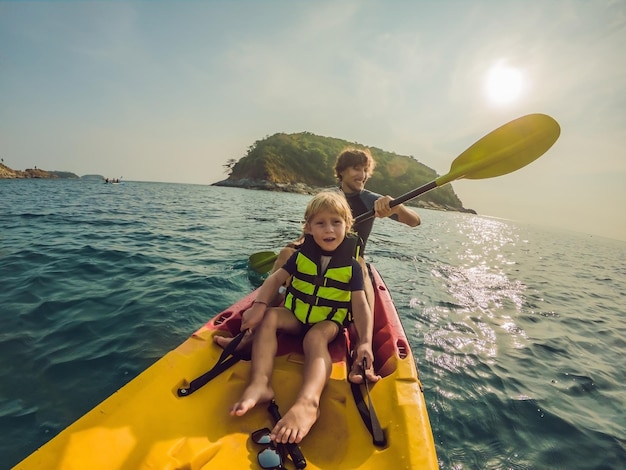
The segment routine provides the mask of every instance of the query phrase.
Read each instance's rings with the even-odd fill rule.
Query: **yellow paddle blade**
[[[496,129],[482,138],[467,149],[452,162],[450,172],[436,179],[437,187],[460,178],[474,179],[483,179],[495,177],[507,174],[517,170],[527,165],[541,156],[555,143],[560,134],[560,125],[551,117],[544,114],[530,114],[514,120]]]
[[[250,256],[248,264],[249,268],[260,274],[264,274],[270,271],[273,267],[274,263],[277,258],[277,254],[271,251],[264,251],[255,253]]]

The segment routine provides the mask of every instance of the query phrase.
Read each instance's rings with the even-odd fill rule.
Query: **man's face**
[[[369,175],[368,172],[368,167],[361,165],[357,165],[348,167],[340,173],[341,179],[341,188],[346,193],[350,193],[359,192],[363,190]]]

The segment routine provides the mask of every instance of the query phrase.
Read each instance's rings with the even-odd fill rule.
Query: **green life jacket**
[[[358,256],[359,251],[358,242],[358,237],[348,235],[335,251],[325,271],[321,273],[321,261],[322,251],[310,235],[306,235],[305,241],[298,253],[296,260],[297,268],[287,292],[285,300],[285,307],[291,310],[303,324],[313,324],[326,320],[330,320],[343,324],[346,320],[351,322],[351,300],[350,281],[353,274],[352,259]]]

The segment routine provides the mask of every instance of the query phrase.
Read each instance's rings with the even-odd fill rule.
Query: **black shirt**
[[[365,189],[360,192],[348,194],[344,193],[350,207],[355,218],[362,214],[374,209],[374,202],[383,196],[379,194]],[[359,236],[362,240],[362,250],[364,253],[366,244],[374,224],[375,217],[373,217],[354,225],[353,229]],[[397,217],[394,213],[391,218],[397,221]]]

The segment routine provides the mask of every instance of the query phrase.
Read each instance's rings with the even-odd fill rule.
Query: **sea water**
[[[388,284],[412,347],[423,385],[441,469],[620,469],[626,465],[626,341],[626,242],[465,214],[420,210],[422,226],[412,229],[389,220],[378,220],[368,243],[368,260],[374,263]],[[127,182],[117,185],[81,180],[0,180],[0,468],[10,468],[181,342],[206,321],[257,286],[260,279],[246,268],[250,253],[277,249],[298,236],[308,196],[197,185]]]

